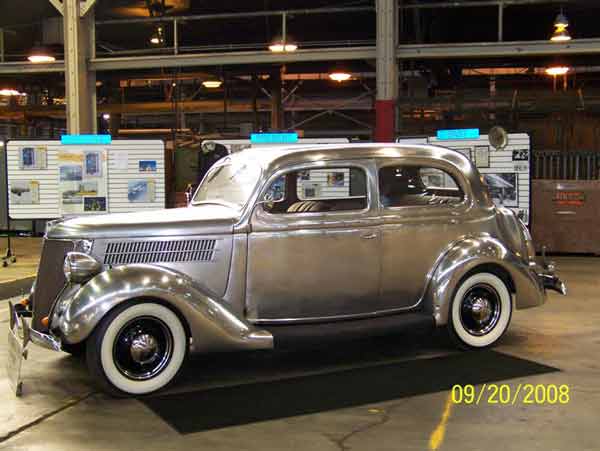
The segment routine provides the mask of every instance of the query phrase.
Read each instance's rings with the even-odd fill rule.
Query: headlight
[[[63,270],[66,280],[73,283],[83,283],[102,271],[102,264],[92,257],[81,252],[69,252],[64,259]]]
[[[86,254],[90,254],[93,245],[93,241],[81,239],[74,242],[74,251],[79,252]]]

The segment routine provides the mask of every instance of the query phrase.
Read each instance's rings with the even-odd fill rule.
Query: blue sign
[[[252,144],[292,144],[298,142],[298,134],[294,132],[282,132],[280,133],[252,133],[250,136],[250,140]]]
[[[437,130],[437,139],[442,140],[458,140],[479,139],[480,135],[480,132],[478,128],[470,128],[466,129],[455,129]]]
[[[111,135],[103,135],[84,134],[80,135],[61,135],[61,144],[66,145],[104,145],[111,144],[112,139]]]

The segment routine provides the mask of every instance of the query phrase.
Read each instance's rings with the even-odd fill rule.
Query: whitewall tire
[[[512,301],[510,291],[502,279],[492,273],[482,272],[472,275],[462,282],[456,291],[450,307],[448,326],[450,336],[459,347],[469,349],[480,349],[492,346],[500,339],[509,326],[512,314]]]
[[[95,329],[87,344],[86,360],[91,374],[100,386],[106,391],[114,395],[143,395],[154,392],[166,386],[177,374],[183,365],[187,352],[187,334],[178,316],[171,309],[156,303],[144,302],[123,305],[110,312]]]

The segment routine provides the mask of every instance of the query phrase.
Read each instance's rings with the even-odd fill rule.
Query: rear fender
[[[500,240],[488,235],[467,237],[455,243],[439,262],[429,282],[426,297],[437,325],[447,324],[450,305],[455,292],[465,276],[472,272],[476,272],[478,267],[485,268],[495,268],[509,277],[514,293],[514,306],[519,309],[537,306],[545,303],[545,292],[535,273],[522,258],[510,250]]]

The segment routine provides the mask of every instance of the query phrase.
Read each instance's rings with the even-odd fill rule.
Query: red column
[[[375,141],[380,142],[394,142],[395,138],[395,100],[376,100],[375,105],[376,118]]]

